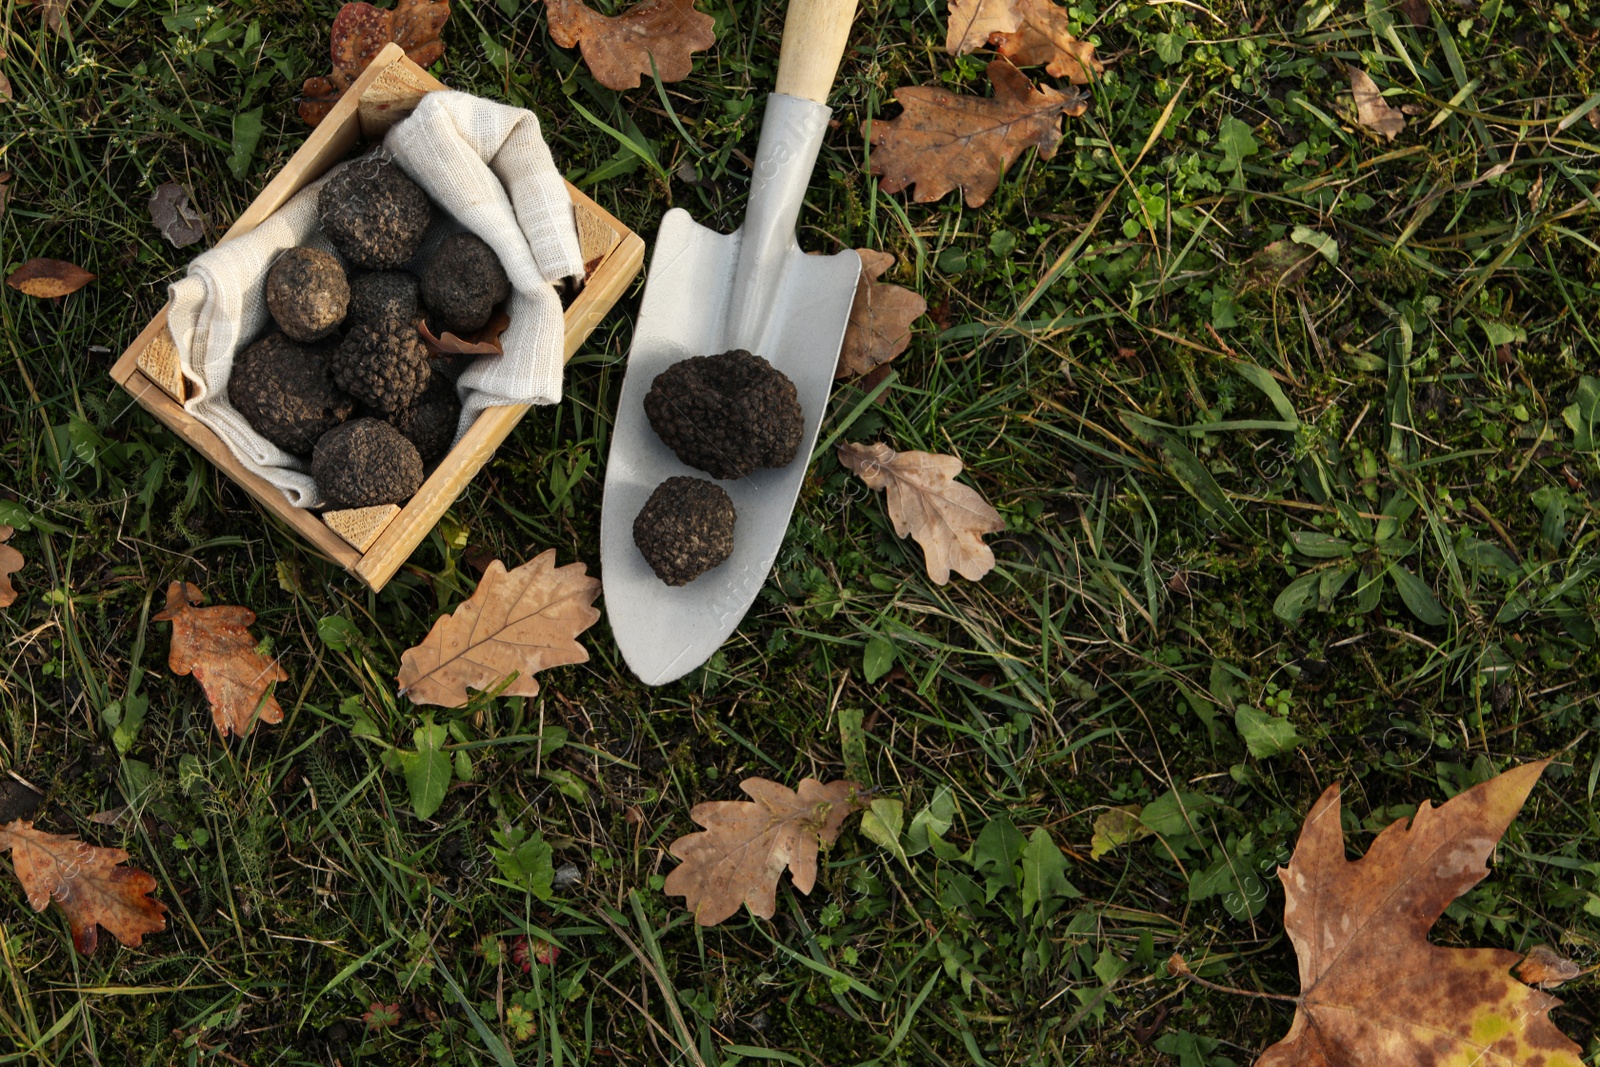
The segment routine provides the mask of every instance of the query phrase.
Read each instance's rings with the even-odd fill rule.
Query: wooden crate
[[[281,491],[243,467],[218,437],[183,409],[184,386],[164,307],[136,338],[113,367],[111,376],[151,413],[238,483],[263,507],[295,529],[316,550],[359,577],[376,592],[387,583],[528,410],[526,404],[487,409],[405,505],[318,514],[292,506]],[[408,114],[425,93],[445,88],[392,43],[382,50],[296,154],[222,237],[224,241],[251,231],[301,189],[346,157],[358,141],[378,142],[389,128]],[[644,258],[644,241],[570,184],[588,276],[582,289],[565,313],[565,357],[570,358],[636,277]]]

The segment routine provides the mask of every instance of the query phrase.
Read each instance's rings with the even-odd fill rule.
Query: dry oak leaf
[[[743,903],[754,916],[771,919],[776,910],[776,884],[787,866],[797,889],[808,895],[816,881],[818,843],[833,844],[847,816],[866,805],[855,783],[841,780],[824,784],[812,778],[803,778],[797,791],[764,778],[752,777],[740,782],[740,789],[754,800],[698,803],[690,812],[691,819],[706,830],[676,839],[668,851],[683,862],[669,874],[662,889],[668,896],[683,896],[698,925],[713,926],[735,914]]]
[[[1510,972],[1522,955],[1507,950],[1446,948],[1429,943],[1427,933],[1449,904],[1489,874],[1485,864],[1549,761],[1523,765],[1465,791],[1435,810],[1425,800],[1413,818],[1388,825],[1360,860],[1346,860],[1337,783],[1324,793],[1309,812],[1289,865],[1278,872],[1285,891],[1285,925],[1299,960],[1301,992],[1289,1034],[1262,1055],[1256,1067],[1440,1067],[1455,1063],[1492,1067],[1582,1067],[1581,1052],[1547,1017],[1560,1000],[1515,980]]]
[[[1019,29],[1022,20],[1016,0],[949,0],[948,9],[946,52],[952,55],[966,54],[987,45],[994,35],[1013,33]]]
[[[303,85],[297,114],[309,125],[314,126],[323,120],[349,87],[388,43],[398,43],[414,63],[427,68],[443,55],[444,45],[439,36],[450,15],[449,0],[397,0],[392,10],[381,10],[362,2],[345,4],[334,19],[330,34],[330,54],[333,70],[329,76],[309,78]]]
[[[932,202],[959,188],[970,207],[980,207],[997,188],[1002,175],[1028,147],[1037,147],[1040,159],[1051,159],[1061,138],[1060,115],[1081,115],[1088,104],[1073,88],[1066,95],[1049,86],[1037,90],[1010,61],[996,60],[986,68],[996,91],[993,98],[962,96],[938,87],[906,87],[895,92],[904,112],[893,120],[870,122],[871,172],[882,177],[881,188],[890,194],[916,184],[915,201]]]
[[[899,285],[879,282],[878,278],[895,264],[897,258],[890,254],[869,249],[856,249],[863,263],[839,357],[836,378],[867,374],[905,351],[911,340],[911,324],[927,310],[927,304],[922,296]]]
[[[9,577],[24,566],[24,558],[17,549],[5,543],[12,537],[14,530],[10,525],[0,525],[0,608],[8,607],[17,600],[18,594]]]
[[[95,275],[69,262],[45,258],[35,258],[26,262],[6,279],[6,284],[30,296],[41,298],[58,298],[74,293],[95,279]]]
[[[1047,72],[1053,76],[1067,78],[1075,84],[1088,84],[1091,74],[1103,74],[1103,65],[1094,58],[1094,45],[1079,40],[1070,33],[1068,11],[1049,0],[949,0],[946,51],[953,55],[969,53],[987,44],[995,44],[1000,54],[1019,66],[1046,65]]]
[[[94,847],[70,835],[57,835],[35,830],[32,823],[20,819],[0,827],[0,851],[11,850],[14,870],[34,911],[42,911],[53,900],[68,917],[75,947],[80,954],[92,954],[97,946],[98,928],[103,927],[129,948],[139,947],[145,934],[164,931],[166,907],[148,896],[157,886],[155,878],[143,870],[118,866],[130,857],[123,849]]]
[[[1048,0],[1017,0],[1016,8],[1021,20],[1015,32],[997,34],[994,41],[1000,54],[1019,66],[1046,65],[1046,72],[1055,77],[1063,77],[1078,85],[1086,84],[1104,71],[1103,65],[1095,58],[1093,44],[1079,40],[1069,32],[1069,18],[1066,9]]]
[[[492,690],[513,673],[518,676],[501,692],[505,695],[536,696],[540,687],[533,674],[548,667],[587,662],[589,655],[575,637],[599,619],[601,613],[591,605],[601,590],[601,583],[588,575],[581,561],[556,568],[554,548],[509,572],[500,560],[491,561],[472,596],[451,615],[439,618],[423,642],[403,654],[397,680],[400,695],[408,696],[413,703],[457,707],[469,700],[468,689]]]
[[[1401,111],[1388,105],[1376,84],[1365,71],[1353,67],[1348,70],[1358,122],[1392,141],[1405,127],[1405,118]]]
[[[247,630],[257,617],[253,611],[240,606],[199,607],[205,596],[193,583],[170,582],[165,609],[153,619],[172,622],[173,629],[168,663],[177,676],[192,674],[201,684],[210,705],[215,725],[221,737],[248,735],[257,720],[271,724],[282,722],[283,711],[268,687],[289,677],[277,662],[259,651],[258,642]]]
[[[688,76],[692,68],[692,53],[709,48],[715,41],[713,17],[694,10],[693,0],[645,0],[616,17],[601,16],[579,0],[545,0],[552,39],[564,49],[581,45],[582,55],[596,81],[615,92],[639,87],[642,78],[652,77],[652,66],[662,82],[676,82]]]
[[[866,445],[851,443],[841,444],[836,452],[841,463],[858,475],[870,488],[886,490],[888,514],[899,537],[913,536],[924,549],[926,572],[937,585],[947,584],[952,570],[973,581],[983,578],[995,565],[994,553],[981,539],[982,534],[1004,531],[1005,521],[976,490],[954,481],[964,468],[960,460],[953,456],[913,451],[897,452],[882,442]]]

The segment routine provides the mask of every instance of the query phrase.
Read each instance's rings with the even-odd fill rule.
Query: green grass
[[[1024,157],[981,210],[881,194],[866,172],[862,123],[895,115],[894,88],[929,81],[981,95],[984,56],[946,57],[942,3],[867,4],[832,100],[838,111],[800,222],[806,248],[883,247],[931,307],[887,392],[842,437],[955,454],[1009,523],[988,579],[933,586],[873,495],[824,454],[814,465],[774,575],[733,639],[684,682],[652,691],[626,673],[604,621],[584,636],[591,662],[545,673],[543,693],[436,715],[473,764],[431,820],[418,820],[386,749],[411,747],[422,716],[392,695],[399,655],[474,587],[473,558],[521,563],[546,548],[596,566],[604,465],[637,293],[605,321],[568,372],[566,399],[529,417],[390,586],[375,597],[310,551],[112,386],[106,372],[190,258],[161,240],[144,207],[158,183],[185,183],[217,235],[305,137],[292,103],[302,78],[323,72],[332,2],[227,3],[178,11],[154,0],[76,0],[61,39],[26,5],[0,8],[14,100],[0,107],[10,202],[0,226],[5,270],[40,254],[79,262],[100,280],[59,304],[0,289],[0,496],[28,515],[21,600],[0,614],[0,765],[42,791],[39,827],[130,850],[171,910],[167,933],[79,960],[57,912],[33,913],[11,879],[0,880],[0,1063],[1041,1065],[1247,1063],[1288,1028],[1289,1007],[1176,983],[1160,964],[1175,951],[1215,982],[1293,994],[1297,974],[1273,873],[1321,789],[1343,780],[1351,844],[1516,762],[1555,757],[1484,881],[1446,913],[1437,942],[1523,949],[1544,941],[1589,967],[1600,951],[1596,593],[1599,475],[1583,378],[1600,361],[1600,128],[1576,112],[1595,101],[1600,9],[1587,2],[1437,6],[1429,29],[1359,5],[1074,5],[1109,70],[1053,161]],[[669,204],[725,229],[737,223],[780,30],[780,6],[709,3],[720,39],[686,82],[619,95],[595,86],[527,0],[457,1],[442,72],[454,85],[534,108],[571,179],[647,237]],[[836,778],[850,770],[912,817],[933,803],[952,846],[896,859],[849,824],[808,898],[782,888],[777,916],[698,931],[659,885],[694,802],[734,798],[743,776]],[[165,670],[166,625],[150,621],[170,580],[195,580],[214,603],[245,603],[286,671],[283,723],[224,746],[195,683]],[[1001,867],[974,868],[1010,826],[1062,846],[1075,889],[1028,914]],[[546,900],[498,883],[494,832],[537,828],[578,878]],[[1094,822],[1107,806],[1153,804],[1174,788],[1198,796],[1189,824],[1090,859]],[[1344,65],[1360,66],[1415,112],[1392,145],[1352,125]],[[1238,732],[1238,705],[1288,719],[1304,744],[1284,755],[1252,755]],[[1600,1064],[1594,976],[1569,988],[1557,1021]],[[525,974],[508,952],[528,934],[563,949]],[[894,669],[869,684],[863,656],[874,637],[892,644]],[[1309,568],[1349,572],[1341,586],[1284,594]],[[1321,247],[1302,278],[1278,285],[1284,253]],[[863,395],[839,388],[824,433],[841,428]],[[326,641],[326,618],[348,619],[361,639]],[[399,1020],[371,1029],[362,1015],[393,1003]],[[574,104],[630,138],[619,146]]]

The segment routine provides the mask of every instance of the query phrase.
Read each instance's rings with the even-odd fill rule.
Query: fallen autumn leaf
[[[392,10],[381,10],[363,2],[345,4],[336,16],[330,32],[330,56],[333,69],[330,75],[310,78],[304,82],[298,108],[300,118],[312,127],[319,124],[381,49],[391,42],[398,43],[412,61],[423,67],[430,66],[442,56],[445,47],[439,36],[450,15],[449,0],[397,0]]]
[[[1384,136],[1391,142],[1406,126],[1402,112],[1389,106],[1374,81],[1365,71],[1352,67],[1348,72],[1359,123]]]
[[[41,298],[58,298],[74,293],[92,281],[97,276],[69,262],[45,258],[35,258],[26,262],[6,279],[6,284],[30,296]]]
[[[1298,956],[1302,989],[1289,1033],[1261,1056],[1256,1067],[1298,1067],[1302,1065],[1471,1063],[1489,1067],[1582,1067],[1582,1050],[1555,1027],[1547,1013],[1562,1002],[1511,977],[1521,955],[1504,949],[1445,948],[1428,942],[1428,932],[1450,903],[1488,875],[1485,864],[1549,761],[1521,765],[1459,794],[1436,810],[1425,799],[1414,817],[1389,824],[1359,860],[1346,860],[1338,784],[1329,787],[1308,813],[1289,865],[1278,871],[1285,893],[1285,926]]]
[[[160,185],[148,203],[152,220],[165,239],[175,248],[188,247],[204,238],[204,220],[200,213],[190,204],[187,191],[175,182]]]
[[[857,249],[863,264],[839,358],[836,378],[840,379],[868,373],[904,352],[911,340],[911,323],[926,312],[927,304],[922,296],[901,286],[877,281],[897,261],[893,255],[869,249]]]
[[[754,800],[698,803],[690,812],[691,819],[706,830],[676,839],[668,850],[683,862],[669,874],[662,889],[668,896],[682,896],[700,926],[716,925],[733,915],[744,904],[755,917],[770,918],[776,913],[776,884],[787,866],[797,889],[808,895],[815,884],[819,843],[833,844],[849,814],[865,806],[853,781],[836,781],[825,784],[811,778],[802,779],[798,792],[764,778],[752,777],[740,782],[740,789]]]
[[[1087,84],[1092,77],[1103,73],[1103,65],[1094,57],[1094,45],[1077,39],[1069,30],[1069,16],[1066,9],[1048,0],[1015,0],[1020,23],[1015,30],[996,34],[994,40],[1000,54],[1018,66],[1046,65],[1046,72],[1055,77],[1064,77],[1074,84]]]
[[[503,346],[499,339],[510,323],[509,316],[503,311],[498,311],[490,321],[468,338],[462,338],[448,331],[436,337],[429,328],[425,320],[418,321],[419,336],[431,355],[466,355],[503,354]]]
[[[62,36],[70,36],[65,23],[66,13],[70,0],[33,0],[40,9],[42,20],[45,26],[52,31]]]
[[[9,577],[22,568],[25,562],[24,558],[18,550],[6,543],[15,533],[10,525],[0,525],[0,608],[8,607],[17,600],[18,594]]]
[[[1016,32],[1022,22],[1015,0],[949,0],[947,24],[946,53],[953,55],[966,54],[989,44],[992,35]]]
[[[1002,59],[989,63],[987,70],[996,92],[993,98],[962,96],[938,87],[909,87],[896,90],[895,99],[904,107],[901,116],[870,122],[871,172],[882,177],[881,189],[894,194],[914,184],[916,202],[936,201],[952,190],[961,190],[969,207],[979,207],[994,193],[1005,170],[1029,147],[1037,148],[1040,159],[1052,159],[1061,138],[1060,116],[1081,114],[1088,104],[1075,90],[1066,95],[1049,86],[1037,90],[1011,62]]]
[[[469,700],[468,687],[481,691],[493,688],[514,673],[518,676],[502,693],[532,697],[540,688],[533,673],[554,666],[587,662],[589,653],[575,638],[601,617],[592,604],[602,587],[581,562],[556,568],[554,548],[509,572],[499,559],[490,563],[472,596],[450,615],[439,618],[423,642],[403,654],[397,681],[400,693],[415,703],[456,707]]]
[[[546,0],[551,38],[564,49],[579,46],[592,75],[600,84],[615,91],[633,89],[652,76],[652,67],[662,82],[676,82],[688,76],[692,69],[692,53],[709,48],[715,41],[714,18],[695,10],[693,0],[645,0],[616,17],[601,16],[579,0]]]
[[[926,572],[937,585],[947,584],[952,570],[973,581],[983,578],[996,564],[992,551],[981,539],[981,534],[1004,531],[1005,521],[973,488],[954,482],[964,467],[957,457],[914,451],[897,452],[882,442],[869,445],[847,443],[838,447],[837,456],[843,465],[857,474],[870,488],[886,490],[888,512],[898,537],[913,536],[924,549]]]
[[[1555,988],[1581,975],[1583,971],[1576,963],[1562,956],[1550,946],[1541,944],[1533,947],[1516,967],[1516,973],[1526,983],[1546,988]]]
[[[0,827],[0,851],[11,850],[14,870],[34,911],[43,911],[52,901],[67,915],[76,950],[85,956],[96,951],[98,928],[103,927],[130,949],[140,947],[144,934],[164,931],[166,906],[147,897],[157,886],[155,878],[143,870],[118,866],[130,857],[123,849],[93,847],[71,835],[57,835],[35,830],[32,823],[20,819]]]
[[[257,719],[269,724],[282,722],[283,712],[268,687],[289,677],[276,661],[258,651],[258,642],[247,629],[256,620],[255,612],[240,606],[198,607],[204,598],[199,588],[191,583],[171,582],[168,589],[166,608],[152,618],[173,623],[168,667],[179,676],[192,674],[201,684],[210,705],[215,725],[221,737],[248,735]]]

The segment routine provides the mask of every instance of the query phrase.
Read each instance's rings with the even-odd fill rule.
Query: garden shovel
[[[856,0],[790,0],[780,54],[776,91],[767,101],[743,227],[726,236],[696,224],[681,208],[667,212],[660,227],[640,309],[609,452],[602,517],[601,563],[606,609],[618,646],[631,669],[647,684],[670,683],[706,661],[736,627],[764,583],[780,548],[824,413],[860,271],[859,257],[851,250],[828,256],[806,255],[798,246],[794,228],[831,112],[825,105],[855,12]],[[656,577],[632,541],[634,519],[657,486],[672,475],[708,476],[680,462],[655,434],[643,411],[643,400],[656,376],[679,360],[724,352],[738,347],[763,357],[794,381],[804,413],[804,431],[795,460],[782,469],[761,469],[743,479],[720,482],[737,510],[732,557],[683,587],[669,587]]]

